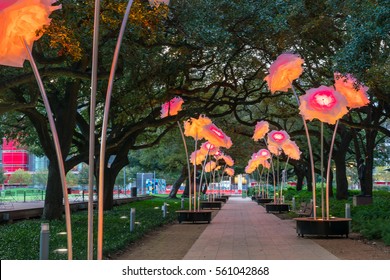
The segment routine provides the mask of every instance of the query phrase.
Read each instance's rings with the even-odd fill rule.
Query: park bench
[[[306,202],[302,202],[300,207],[301,208],[294,212],[300,217],[308,217],[312,216],[313,208],[313,204],[311,202],[307,203]]]

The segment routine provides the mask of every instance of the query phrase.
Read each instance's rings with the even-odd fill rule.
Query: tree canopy
[[[213,119],[228,135],[236,134],[237,141],[229,153],[243,159],[237,160],[237,168],[243,170],[245,163],[245,152],[248,158],[257,147],[250,138],[257,120],[269,120],[273,127],[288,130],[305,151],[304,131],[292,93],[279,93],[271,95],[263,79],[271,62],[283,52],[298,52],[305,61],[303,74],[295,84],[301,95],[308,89],[322,84],[333,85],[333,72],[351,73],[370,88],[370,105],[352,112],[344,118],[337,140],[337,151],[344,151],[357,158],[368,158],[367,177],[371,179],[375,145],[390,135],[388,124],[389,114],[389,2],[384,0],[340,1],[318,1],[300,0],[284,1],[172,0],[169,6],[150,7],[147,0],[135,0],[131,12],[122,46],[115,79],[107,139],[107,159],[116,156],[110,168],[106,168],[106,208],[112,207],[112,191],[117,174],[129,163],[128,152],[158,146],[155,150],[164,167],[173,171],[179,164],[175,162],[176,154],[164,149],[161,139],[177,127],[177,122],[203,113]],[[67,171],[80,162],[88,162],[90,87],[93,22],[93,0],[61,0],[62,9],[53,12],[51,25],[44,30],[44,36],[34,44],[33,55],[39,66],[55,118]],[[0,66],[0,93],[1,133],[31,147],[36,147],[36,152],[47,156],[50,161],[46,205],[61,205],[62,198],[54,150],[46,116],[31,69],[26,61],[25,67],[20,69]],[[98,161],[103,108],[108,75],[118,32],[126,3],[122,1],[102,1],[95,139],[96,144],[95,153]],[[185,101],[182,111],[176,116],[160,119],[160,104],[179,94]],[[312,121],[310,128],[315,145],[320,142],[318,123]],[[45,211],[48,218],[58,218],[62,212],[58,209]],[[308,156],[304,153],[301,163],[294,166],[308,166]],[[326,129],[326,146],[329,147],[331,127]],[[346,154],[338,160],[345,162]]]

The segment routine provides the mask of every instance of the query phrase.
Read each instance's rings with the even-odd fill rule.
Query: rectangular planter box
[[[200,204],[200,208],[203,209],[221,209],[222,205],[222,202],[220,201],[201,201]]]
[[[210,210],[201,210],[197,211],[193,210],[180,210],[175,212],[178,213],[178,219],[179,223],[186,222],[193,222],[191,223],[200,222],[206,222],[210,224],[212,211]]]
[[[267,213],[272,212],[280,212],[278,213],[284,212],[288,212],[289,210],[289,205],[287,204],[281,204],[267,203],[269,204],[265,204],[266,210]]]
[[[214,201],[226,203],[227,199],[222,197],[218,198],[215,198]]]
[[[332,218],[328,220],[317,219],[311,218],[295,218],[296,222],[296,231],[298,235],[303,237],[305,234],[312,235],[321,235],[325,236],[332,235],[339,235],[348,237],[351,218]]]
[[[271,198],[256,198],[256,202],[259,204],[264,204],[273,202],[273,199]]]

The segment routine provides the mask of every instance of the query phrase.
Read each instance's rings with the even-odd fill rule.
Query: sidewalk
[[[184,257],[185,260],[200,260],[205,259],[216,260],[220,260],[224,259],[229,260],[257,260],[261,259],[280,260],[333,260],[338,258],[317,244],[313,241],[309,239],[298,237],[295,228],[295,222],[292,220],[281,220],[274,215],[266,212],[264,207],[260,206],[249,198],[234,197],[230,197],[226,204],[225,204]]]

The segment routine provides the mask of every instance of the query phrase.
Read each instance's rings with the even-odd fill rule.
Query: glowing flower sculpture
[[[220,129],[214,124],[210,124],[203,127],[205,128],[202,131],[202,136],[206,139],[212,144],[219,147],[223,147],[228,149],[232,146],[232,142],[230,138]]]
[[[226,165],[231,166],[235,165],[234,164],[234,160],[229,156],[227,155],[223,155],[219,158],[224,160]]]
[[[336,91],[331,87],[321,86],[317,88],[313,88],[307,91],[305,95],[300,96],[301,105],[299,107],[300,113],[304,118],[308,120],[312,120],[316,118],[323,122],[331,124],[335,124],[337,120],[343,117],[348,111],[346,107],[348,103],[345,97],[337,91]]]
[[[245,173],[249,174],[253,173],[256,169],[258,165],[257,163],[256,165],[256,161],[252,159],[251,158],[248,162],[248,164],[245,168]]]
[[[304,61],[299,55],[286,53],[280,55],[272,65],[270,66],[269,73],[264,79],[268,84],[269,90],[273,93],[277,91],[287,92],[291,85],[292,81],[298,78],[302,74],[303,70],[302,65]]]
[[[176,97],[165,103],[161,106],[161,118],[164,118],[168,116],[173,116],[178,114],[178,112],[182,110],[182,105],[184,102],[182,98],[180,97]]]
[[[207,141],[202,144],[200,148],[200,152],[204,154],[215,155],[219,152],[219,147],[216,146]]]
[[[207,117],[203,115],[200,115],[198,119],[195,118],[191,118],[184,123],[184,135],[191,137],[192,137],[197,140],[200,140],[204,138],[203,133],[205,125],[206,126],[212,124],[212,121]]]
[[[351,109],[360,107],[365,106],[370,102],[368,98],[366,93],[368,89],[368,87],[359,84],[359,83],[350,73],[344,76],[337,72],[334,73],[335,85],[336,90],[342,94],[346,98],[347,102],[347,106]]]
[[[194,165],[198,165],[202,163],[206,158],[206,154],[204,153],[200,150],[193,151],[190,157],[190,162]]]
[[[274,130],[270,132],[269,132],[267,136],[267,140],[269,145],[272,145],[281,148],[284,143],[288,140],[290,139],[290,137],[286,131],[282,130],[278,131]]]
[[[257,122],[254,133],[253,137],[251,137],[255,140],[253,141],[257,141],[263,138],[269,131],[269,123],[266,121],[259,121],[261,122]]]
[[[205,166],[204,170],[206,171],[204,172],[212,172],[216,167],[216,162],[212,161],[208,162]]]
[[[42,29],[45,25],[49,25],[52,20],[48,17],[53,11],[61,8],[61,6],[50,6],[57,0],[2,0],[0,4],[0,64],[15,67],[23,67],[24,60],[28,59],[28,54],[23,41],[24,40],[29,48],[32,49],[33,43],[40,38],[43,34],[37,35],[37,30]]]
[[[271,156],[270,151],[266,149],[262,149],[258,151],[257,155],[261,158],[265,159],[266,160],[270,158]]]
[[[67,247],[68,259],[72,259],[72,235],[70,215],[70,207],[67,192],[67,188],[64,163],[55,122],[40,74],[33,58],[31,49],[35,40],[38,40],[42,34],[37,36],[36,32],[50,23],[51,19],[49,19],[51,12],[61,8],[61,6],[52,7],[54,0],[2,0],[0,4],[0,65],[4,65],[16,67],[22,67],[25,60],[28,59],[31,65],[40,91],[47,114],[55,148],[61,183],[63,194],[67,235]]]
[[[226,168],[225,171],[226,174],[231,177],[234,176],[234,169],[232,168]]]
[[[285,154],[290,158],[295,160],[299,160],[300,159],[300,155],[301,153],[298,146],[297,145],[294,141],[288,140],[282,145],[282,149]]]

